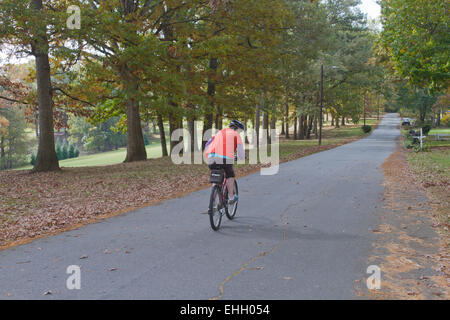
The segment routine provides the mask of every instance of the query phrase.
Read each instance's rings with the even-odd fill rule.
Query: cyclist
[[[233,164],[235,157],[235,153],[237,150],[237,159],[245,159],[245,150],[239,133],[245,130],[245,126],[239,120],[234,120],[230,123],[229,127],[217,132],[215,136],[211,139],[210,139],[206,145],[205,152],[210,170],[218,170],[223,169],[225,172],[228,195],[228,202],[231,206],[238,200],[238,196],[234,194],[234,188],[235,174],[233,168]]]

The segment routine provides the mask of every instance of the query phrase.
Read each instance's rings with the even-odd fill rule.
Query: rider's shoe
[[[228,201],[228,205],[232,205],[238,201],[238,195],[234,195],[234,198],[233,199],[229,199]]]

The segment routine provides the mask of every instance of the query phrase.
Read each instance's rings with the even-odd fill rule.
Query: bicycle
[[[227,178],[226,180],[224,169],[220,170],[211,170],[210,182],[213,184],[211,192],[210,199],[208,214],[210,218],[210,222],[211,226],[214,231],[218,231],[220,228],[222,217],[225,214],[229,220],[233,220],[236,214],[238,205],[238,200],[232,205],[228,205],[228,191],[226,185]],[[236,179],[234,185],[235,194],[238,195],[238,187]]]

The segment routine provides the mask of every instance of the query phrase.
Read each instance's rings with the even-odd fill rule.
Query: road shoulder
[[[383,200],[384,204],[380,224],[376,229],[372,230],[378,238],[373,245],[373,250],[367,264],[379,266],[381,270],[381,288],[377,290],[366,290],[365,282],[361,281],[360,295],[373,299],[449,299],[448,287],[449,273],[448,264],[449,258],[444,235],[439,231],[437,222],[425,190],[407,160],[406,151],[399,146],[396,151],[386,160],[383,166],[385,192]]]

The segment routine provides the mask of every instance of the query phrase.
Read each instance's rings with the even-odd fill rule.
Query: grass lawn
[[[432,177],[438,179],[450,178],[450,148],[446,149],[433,149],[429,152],[412,152],[408,153],[408,158],[415,168],[424,173],[428,172],[432,173]]]
[[[345,126],[341,126],[340,128],[328,127],[323,128],[323,138],[325,139],[346,138],[357,137],[361,137],[365,135],[361,128],[361,125],[347,125]],[[372,123],[373,126],[376,123]]]
[[[409,152],[407,153],[409,161],[418,178],[426,189],[438,221],[443,232],[448,235],[450,226],[450,213],[449,209],[450,205],[449,191],[450,181],[450,144],[447,140],[447,147],[443,148],[431,148],[431,151],[427,152]]]
[[[120,148],[118,150],[82,156],[81,157],[63,160],[59,161],[60,167],[75,167],[98,166],[102,166],[118,164],[124,161],[126,154],[126,148]],[[150,145],[146,146],[147,154],[148,158],[157,158],[162,156],[161,146],[159,142],[152,142]],[[32,169],[31,165],[15,169],[16,170],[27,170]]]
[[[432,129],[429,133],[429,135],[432,135],[440,133],[441,134],[450,134],[450,128],[438,128],[436,129]]]

